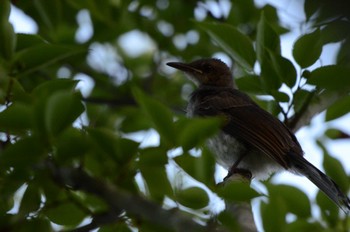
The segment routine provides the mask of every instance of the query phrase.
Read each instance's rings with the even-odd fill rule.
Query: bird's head
[[[231,71],[225,63],[218,59],[214,59],[210,58],[211,59],[202,59],[194,61],[190,63],[172,62],[167,63],[167,65],[180,70],[186,73],[193,82],[199,86],[203,86],[228,87],[233,87],[234,85]]]

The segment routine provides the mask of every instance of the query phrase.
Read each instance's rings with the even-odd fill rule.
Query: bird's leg
[[[247,151],[243,153],[242,153],[234,163],[229,170],[227,175],[224,179],[224,181],[228,179],[234,174],[239,174],[248,179],[251,180],[252,176],[252,173],[248,170],[240,168],[237,168],[237,167],[239,164],[247,154],[249,152]]]

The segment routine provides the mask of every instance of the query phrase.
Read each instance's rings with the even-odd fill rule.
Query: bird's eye
[[[204,71],[206,72],[210,72],[214,69],[213,68],[210,64],[205,64],[203,67]]]

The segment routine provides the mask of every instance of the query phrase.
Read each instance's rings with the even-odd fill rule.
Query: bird
[[[218,163],[226,169],[228,173],[224,180],[237,173],[247,178],[265,179],[275,172],[286,170],[295,174],[305,176],[330,198],[334,203],[348,215],[350,211],[350,199],[344,194],[333,180],[305,159],[302,148],[293,132],[281,121],[255,103],[248,95],[237,89],[230,69],[224,62],[215,58],[203,58],[190,63],[176,62],[168,62],[167,65],[184,72],[197,87],[190,96],[186,111],[187,117],[223,117],[223,124],[219,133],[208,140],[207,145],[214,155]]]

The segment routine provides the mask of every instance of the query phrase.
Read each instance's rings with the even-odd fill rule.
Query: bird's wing
[[[236,90],[230,89],[232,90],[222,91],[209,95],[203,97],[194,111],[194,115],[209,116],[219,115],[224,116],[226,122],[223,128],[224,132],[234,137],[244,143],[249,144],[261,151],[274,160],[286,169],[290,166],[287,155],[290,151],[302,155],[302,151],[300,146],[293,133],[281,122],[269,113],[264,110],[257,105],[246,95]]]

